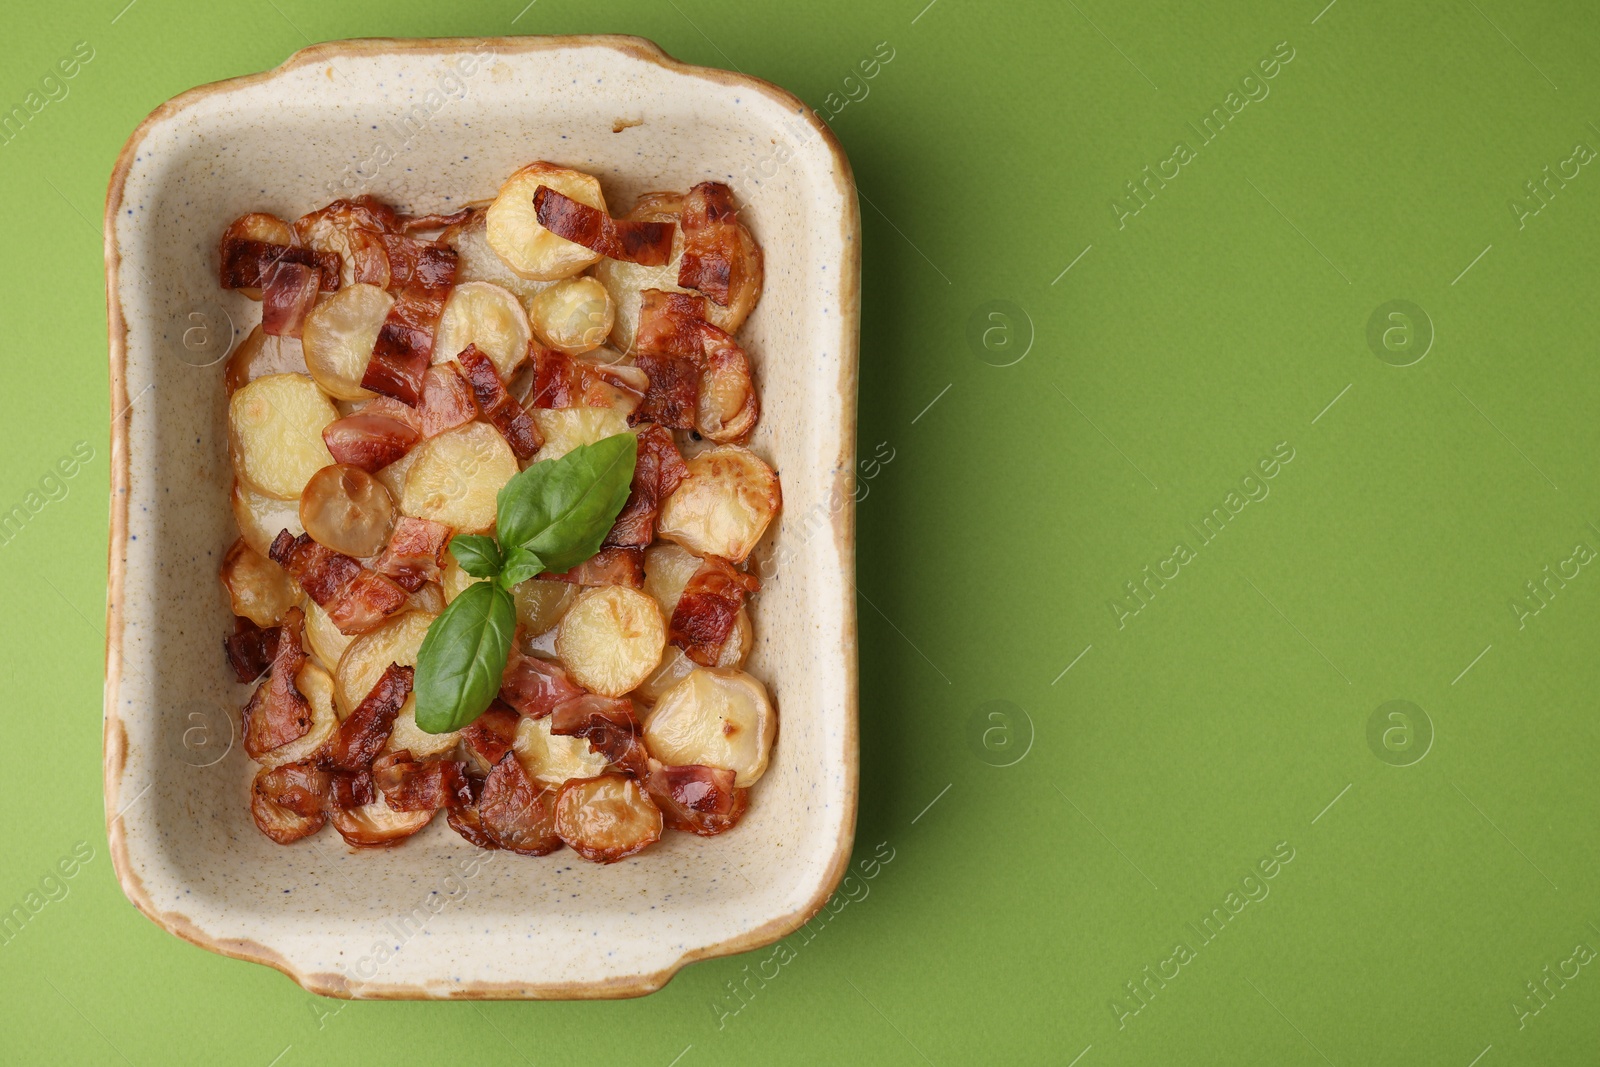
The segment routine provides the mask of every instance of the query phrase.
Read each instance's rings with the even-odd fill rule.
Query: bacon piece
[[[544,580],[562,581],[586,587],[622,585],[637,589],[643,588],[643,547],[605,547],[593,557],[565,572],[543,572],[538,577]]]
[[[447,547],[451,538],[452,528],[444,524],[409,516],[398,517],[393,532],[386,548],[373,564],[374,571],[390,578],[408,593],[416,593],[427,581],[441,581]]]
[[[476,348],[475,344],[470,344],[455,357],[463,372],[463,377],[471,389],[478,407],[506,440],[518,460],[528,460],[544,445],[542,435],[530,416],[508,393],[493,362]]]
[[[447,214],[430,214],[419,216],[404,216],[399,219],[399,229],[407,234],[419,231],[428,231],[447,228],[467,221],[474,213],[473,208],[464,208],[455,212]]]
[[[334,262],[335,289],[347,275],[350,282],[372,284],[385,288],[391,285],[391,268],[383,236],[396,228],[397,216],[393,209],[369,194],[351,199],[339,199],[296,220],[292,227],[300,245],[320,250]]]
[[[457,266],[457,252],[445,246],[416,242],[409,238],[397,238],[417,246],[415,260],[403,264],[405,281],[401,282],[394,247],[390,248],[391,269],[396,270],[394,285],[403,285],[381,329],[361,384],[366,388],[415,406],[421,400],[424,376],[430,364],[434,331],[454,280]]]
[[[319,606],[323,607],[341,632],[348,635],[366,632],[405,605],[408,593],[387,576],[375,573],[353,558],[323,546],[304,534],[296,537],[283,529],[274,540],[269,550],[270,557],[287,571]]]
[[[224,235],[220,248],[220,284],[224,289],[262,289],[272,269],[280,262],[301,264],[316,270],[320,291],[332,291],[339,287],[338,257],[308,249],[233,236]]]
[[[476,754],[491,766],[495,764],[513,748],[519,720],[517,711],[501,700],[495,699],[487,710],[461,731],[462,738]]]
[[[403,457],[420,437],[420,429],[392,416],[362,411],[330,422],[322,431],[324,443],[337,463],[355,466],[372,473]]]
[[[704,836],[715,836],[735,826],[748,806],[749,789],[734,787],[735,771],[699,765],[665,765],[650,758],[644,783],[646,790],[661,810],[667,827]]]
[[[254,682],[271,664],[275,655],[280,630],[276,627],[261,629],[249,618],[235,617],[235,633],[223,639],[225,654],[237,680],[242,683]]]
[[[707,555],[683,589],[670,621],[669,641],[684,651],[691,660],[704,666],[715,666],[743,605],[746,595],[760,590],[760,582],[756,575],[738,570],[722,557]]]
[[[533,357],[536,369],[532,395],[528,402],[531,406],[545,408],[598,407],[616,408],[631,413],[638,405],[648,387],[648,379],[638,367],[599,364],[556,351],[535,347]]]
[[[539,186],[533,198],[538,222],[553,234],[588,248],[609,258],[649,266],[660,266],[670,262],[674,228],[672,223],[613,219],[607,212],[571,199],[547,186]]]
[[[391,270],[390,289],[395,292],[414,286],[437,289],[453,284],[457,263],[455,250],[436,242],[422,241],[408,235],[386,231],[380,238],[386,250]]]
[[[286,845],[319,831],[326,822],[326,811],[331,795],[331,781],[329,775],[308,760],[259,771],[252,784],[251,814],[259,830],[277,843]]]
[[[730,335],[706,321],[706,302],[703,296],[649,289],[642,292],[636,361],[650,376],[651,386],[632,421],[653,421],[678,429],[692,429],[719,443],[738,442],[748,438],[759,416],[759,403],[746,355]]]
[[[636,777],[646,774],[649,755],[640,737],[640,727],[629,698],[608,698],[593,694],[585,694],[562,702],[552,711],[551,730],[552,735],[585,737],[593,751],[603,756],[616,768]]]
[[[390,664],[378,681],[352,712],[341,722],[323,762],[330,769],[359,773],[368,767],[389,739],[394,721],[412,690],[414,679],[414,667]]]
[[[523,654],[515,648],[511,649],[498,698],[513,710],[532,719],[537,719],[549,714],[561,702],[585,695],[585,690],[572,681],[564,667],[557,662]]]
[[[296,686],[296,676],[309,657],[302,647],[303,613],[299,607],[292,607],[285,613],[269,675],[257,688],[243,709],[243,743],[247,754],[254,760],[305,735],[310,729],[313,717],[309,702]]]
[[[372,779],[391,810],[405,812],[428,811],[471,804],[473,800],[465,773],[465,765],[460,761],[444,759],[415,760],[408,749],[380,755],[372,764]]]
[[[361,807],[374,802],[376,798],[376,791],[369,771],[364,769],[354,773],[342,772],[330,772],[331,790],[330,807],[335,810],[346,810]]]
[[[430,438],[471,421],[477,416],[478,410],[471,388],[463,380],[454,362],[430,366],[425,374],[422,398],[419,410],[422,437]]]
[[[687,468],[670,431],[661,426],[652,424],[636,430],[638,441],[637,457],[628,499],[604,542],[608,546],[634,546],[642,549],[654,542],[656,521],[661,505],[687,474]]]
[[[315,267],[280,259],[265,271],[262,281],[263,305],[262,331],[265,335],[275,336],[301,337],[306,318],[316,301],[319,287],[319,275]]]
[[[545,855],[561,846],[554,824],[557,790],[542,789],[531,780],[514,753],[508,753],[492,769],[485,782],[476,806],[477,819],[483,833],[499,847],[519,854],[532,856]]]
[[[737,213],[729,186],[716,182],[704,182],[693,187],[685,198],[681,222],[684,238],[677,284],[683,288],[699,290],[720,306],[727,306],[735,272],[743,270],[745,233],[737,221]]]

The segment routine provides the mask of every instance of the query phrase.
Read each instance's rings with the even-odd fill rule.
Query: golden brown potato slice
[[[777,473],[746,447],[730,445],[709,449],[687,460],[688,475],[663,505],[657,524],[658,536],[675,542],[700,555],[719,555],[736,564],[744,562],[761,538],[782,503]]]
[[[660,839],[663,823],[661,812],[633,778],[615,773],[570,782],[562,789],[556,808],[556,830],[562,841],[584,858],[593,862],[610,863],[637,853]]]
[[[534,408],[527,409],[542,434],[544,444],[532,460],[538,462],[559,458],[578,446],[595,443],[602,439],[628,431],[627,413],[620,409],[595,407],[549,408]]]
[[[604,211],[606,207],[599,181],[590,175],[544,162],[535,162],[520,169],[505,181],[485,217],[488,243],[504,262],[520,275],[533,280],[554,280],[578,273],[601,257],[596,252],[551,233],[538,222],[533,200],[539,186],[547,186],[572,199]]]
[[[280,531],[287,529],[295,537],[305,532],[298,515],[298,501],[287,501],[267,496],[236,479],[233,484],[231,499],[233,513],[245,542],[258,553],[266,555],[273,540]]]
[[[314,474],[301,494],[299,512],[302,524],[313,540],[335,551],[357,558],[374,557],[385,548],[393,531],[396,514],[390,493],[377,478],[358,467],[331,464]]]
[[[261,756],[259,761],[267,768],[311,758],[332,738],[339,721],[334,705],[334,680],[327,671],[308,660],[296,674],[295,685],[306,699],[312,712],[312,725],[306,734]]]
[[[330,821],[348,844],[355,847],[383,847],[393,845],[418,832],[430,822],[437,812],[433,810],[398,812],[391,809],[380,795],[373,802],[357,808],[332,810]]]
[[[519,718],[513,747],[519,761],[529,776],[541,784],[557,786],[571,779],[594,777],[604,773],[608,765],[605,757],[594,752],[584,737],[552,735],[550,727],[552,722],[550,716],[534,719],[523,716]]]
[[[335,398],[354,401],[377,395],[361,385],[380,331],[396,300],[377,285],[358,283],[347,286],[318,304],[307,317],[303,331],[302,344],[306,365],[319,386]]]
[[[527,279],[513,271],[488,244],[484,209],[477,209],[467,220],[449,228],[440,236],[439,242],[455,249],[458,255],[456,281],[458,285],[480,281],[494,284],[515,294],[525,307],[552,282]]]
[[[225,390],[230,397],[238,388],[258,378],[277,373],[308,373],[301,340],[287,335],[267,335],[258,324],[229,356],[225,368]]]
[[[229,594],[234,615],[248,618],[258,626],[264,628],[280,624],[287,609],[299,603],[300,595],[289,575],[277,564],[253,548],[241,537],[228,551],[221,566],[220,577]]]
[[[296,500],[313,474],[334,462],[321,437],[323,428],[339,416],[333,404],[308,375],[278,374],[255,379],[235,392],[229,402],[229,431],[230,449],[236,475],[261,493],[283,500]]]
[[[759,779],[767,767],[769,751],[776,729],[776,715],[763,683],[741,671],[718,668],[697,668],[659,699],[643,721],[644,743],[655,758],[672,765],[701,765],[728,769],[736,772],[735,786],[747,787]]]
[[[225,234],[225,239],[253,240],[269,244],[290,246],[297,244],[291,224],[277,217],[264,213],[247,213],[232,222]],[[239,287],[238,292],[252,300],[259,301],[263,298],[260,287]]]
[[[325,610],[307,595],[301,606],[305,616],[305,641],[308,651],[330,672],[336,670],[343,654],[355,637],[343,634],[331,620]]]
[[[542,292],[529,303],[529,315],[534,333],[544,346],[574,355],[589,352],[604,344],[613,326],[615,310],[609,293],[597,279],[585,276],[561,280]]]
[[[701,558],[678,544],[667,542],[653,545],[645,550],[643,565],[645,575],[644,589],[658,600],[664,618],[670,620],[685,586],[702,564]]]
[[[531,333],[527,314],[515,294],[497,285],[479,281],[457,285],[451,292],[435,332],[432,362],[438,364],[453,360],[470,345],[474,345],[494,364],[502,379],[509,380],[516,369],[527,357]]]
[[[665,644],[666,628],[656,600],[642,592],[625,586],[603,586],[584,590],[561,620],[555,643],[557,653],[575,682],[590,691],[608,697],[620,697],[634,689],[658,667]]]
[[[472,422],[430,438],[413,449],[415,459],[407,470],[401,502],[401,513],[445,524],[462,533],[484,532],[494,527],[498,492],[519,470],[517,459],[497,429],[483,422]]]
[[[678,647],[670,645],[665,648],[660,666],[632,694],[648,704],[654,702],[684,679],[699,666]],[[741,608],[728,639],[724,644],[716,666],[723,668],[742,668],[749,654],[753,639],[753,628],[747,609]]]

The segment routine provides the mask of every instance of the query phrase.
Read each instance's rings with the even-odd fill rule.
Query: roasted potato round
[[[585,276],[561,280],[542,292],[529,303],[529,315],[534,333],[545,346],[570,354],[581,354],[600,348],[612,330],[615,312],[611,297],[603,285],[594,278]]]
[[[642,592],[623,586],[602,586],[582,591],[560,622],[555,644],[557,654],[574,680],[589,691],[608,697],[620,697],[634,689],[657,668],[665,645],[666,627],[656,600]]]
[[[436,813],[432,810],[398,812],[391,809],[380,795],[373,802],[357,808],[333,810],[329,817],[335,828],[349,845],[357,847],[382,847],[392,845],[418,832],[430,822]]]
[[[594,777],[604,773],[607,765],[605,757],[593,752],[587,740],[580,737],[555,735],[551,733],[551,719],[547,716],[537,719],[521,717],[517,725],[514,748],[518,760],[531,778],[544,785],[559,785],[571,779]]]
[[[508,379],[527,356],[531,333],[527,314],[515,294],[497,285],[480,281],[457,285],[451,292],[435,331],[432,362],[436,364],[453,360],[470,345],[474,345],[494,364],[502,379]]]
[[[746,447],[729,445],[710,449],[687,459],[688,475],[665,502],[660,513],[657,530],[660,537],[674,541],[698,555],[719,555],[737,564],[744,562],[761,538],[782,503],[777,473]]]
[[[264,495],[236,478],[231,491],[232,511],[244,540],[252,549],[265,556],[278,533],[286,529],[295,537],[305,532],[298,515],[298,501],[286,501]]]
[[[347,286],[320,303],[307,316],[303,331],[302,344],[305,361],[311,375],[323,390],[338,399],[355,401],[377,395],[361,385],[379,335],[395,299],[376,285],[358,283]]]
[[[766,689],[760,681],[740,671],[718,668],[697,668],[658,700],[643,723],[644,740],[652,755],[668,764],[719,767],[735,771],[737,787],[747,787],[759,779],[766,769],[770,747],[776,731],[776,716]]]
[[[520,470],[514,454],[498,431],[484,422],[472,422],[430,438],[411,450],[416,457],[407,470],[401,502],[401,513],[442,523],[464,533],[488,531],[495,523],[498,492]]]
[[[317,472],[308,482],[300,497],[299,516],[305,529],[315,541],[335,551],[359,558],[374,556],[384,549],[394,529],[395,509],[389,492],[376,477],[357,467],[345,465],[330,465]]]
[[[289,575],[275,562],[250,547],[244,539],[239,538],[225,556],[220,572],[220,577],[229,594],[234,615],[248,618],[258,626],[265,628],[281,623],[285,610],[299,603],[300,595]]]
[[[488,282],[512,292],[526,307],[537,294],[553,283],[524,278],[509,267],[488,243],[484,209],[476,209],[467,220],[445,230],[438,241],[455,249],[458,255],[456,281],[459,286],[473,282]]]
[[[658,543],[646,549],[644,555],[644,589],[658,601],[664,618],[670,620],[685,586],[702,564],[701,558],[680,545],[673,543]]]
[[[512,589],[519,625],[529,636],[536,637],[546,633],[559,624],[576,599],[578,587],[571,583],[533,578],[520,583]]]
[[[595,443],[605,438],[625,432],[629,429],[626,413],[616,408],[583,407],[561,408],[535,408],[527,409],[541,432],[544,443],[532,461],[537,462],[559,458],[578,446]]]
[[[305,627],[304,632],[307,651],[318,660],[323,667],[331,672],[336,670],[343,654],[355,637],[343,634],[331,620],[325,610],[307,595],[301,605],[305,616]]]
[[[556,830],[562,841],[584,858],[593,862],[610,863],[637,853],[660,839],[663,823],[661,812],[633,778],[614,773],[569,782],[562,790],[556,806]]]
[[[226,393],[231,396],[238,388],[258,378],[277,373],[308,373],[301,340],[287,335],[267,335],[258,323],[227,359],[224,376]]]
[[[298,374],[275,374],[256,379],[235,392],[229,402],[229,445],[236,475],[261,493],[282,500],[296,500],[313,474],[334,462],[321,436],[324,427],[339,416],[336,408],[310,377]]]
[[[488,243],[506,264],[523,277],[535,280],[553,280],[576,274],[600,258],[598,253],[553,234],[539,223],[533,201],[538,187],[546,186],[572,199],[604,211],[606,207],[599,181],[590,175],[544,162],[534,162],[515,172],[501,187],[485,218]]]

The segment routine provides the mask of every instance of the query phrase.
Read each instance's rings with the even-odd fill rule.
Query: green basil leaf
[[[466,727],[488,707],[500,688],[516,626],[516,611],[510,594],[494,582],[472,583],[450,603],[429,628],[418,653],[414,683],[416,725],[425,732],[437,735]]]
[[[539,557],[525,548],[518,547],[512,549],[507,553],[506,562],[499,576],[500,585],[508,590],[547,569]]]
[[[504,560],[500,546],[491,537],[480,535],[458,535],[452,539],[449,545],[450,551],[463,571],[475,578],[492,578],[500,573],[504,565]]]
[[[497,527],[500,543],[508,549],[522,548],[537,556],[548,571],[563,572],[595,555],[628,498],[637,452],[637,438],[630,432],[611,436],[591,445],[579,446],[556,460],[536,463],[512,478],[500,491],[497,502]]]

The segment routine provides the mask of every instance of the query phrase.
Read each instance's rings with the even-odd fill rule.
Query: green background
[[[80,840],[94,856],[0,953],[0,1059],[32,1063],[600,1062],[667,1063],[1495,1064],[1596,1062],[1600,972],[1585,963],[1600,942],[1595,703],[1600,533],[1594,278],[1600,175],[1576,162],[1535,201],[1524,186],[1600,140],[1600,17],[1590,5],[1554,2],[1177,4],[905,2],[383,2],[102,0],[7,7],[0,105],[18,104],[79,40],[96,55],[0,154],[8,237],[0,265],[0,511],[20,501],[80,439],[95,456],[0,554],[0,621],[7,741],[0,749],[0,911],[20,902]],[[100,765],[108,409],[99,214],[115,154],[146,112],[191,85],[272,67],[307,42],[351,36],[604,32],[647,35],[680,59],[762,75],[825,110],[853,162],[864,206],[860,455],[886,443],[859,508],[862,784],[857,856],[894,855],[743,1007],[724,987],[769,953],[690,966],[659,994],[625,1003],[349,1004],[319,1001],[271,970],[206,954],[157,929],[121,897],[105,850]],[[1193,930],[1274,848],[1292,855],[1207,945]],[[1272,52],[1294,54],[1207,145],[1195,128]],[[1181,140],[1195,155],[1134,214],[1124,185],[1170,158]],[[1194,954],[1142,1006],[1124,989],[1182,941]],[[1166,564],[1181,540],[1190,556],[1135,615],[1123,584]],[[1534,1001],[1524,985],[1567,962],[1572,978]],[[868,81],[847,80],[883,41],[895,56]],[[1267,482],[1243,481],[1279,446],[1294,457]],[[1215,506],[1229,519],[1208,545],[1190,528]],[[1412,702],[1401,718],[1369,722],[1392,699]],[[1391,300],[1411,302],[1400,319],[1368,321]]]

